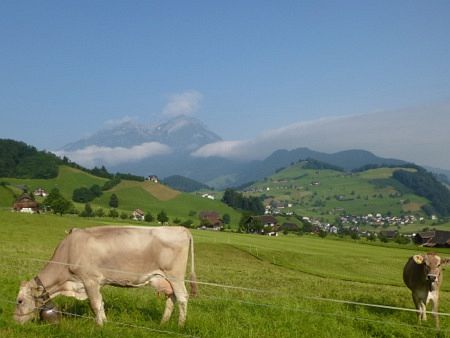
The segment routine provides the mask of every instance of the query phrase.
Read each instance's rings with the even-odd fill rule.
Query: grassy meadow
[[[89,220],[74,216],[38,215],[26,215],[0,210],[0,337],[145,337],[415,337],[450,336],[450,317],[441,316],[441,331],[435,331],[433,319],[421,325],[417,325],[415,313],[411,312],[350,304],[342,301],[374,304],[411,309],[413,305],[409,291],[403,284],[401,276],[403,266],[409,256],[422,250],[413,246],[386,245],[382,246],[363,242],[311,236],[290,236],[270,237],[222,232],[194,231],[196,270],[199,287],[199,296],[189,299],[188,316],[185,328],[179,329],[177,325],[178,311],[174,311],[172,319],[164,326],[159,325],[164,307],[164,299],[158,297],[150,287],[127,289],[104,287],[103,292],[108,322],[102,329],[96,326],[87,302],[60,296],[56,300],[59,309],[67,313],[57,326],[34,321],[19,327],[13,320],[14,303],[20,281],[35,276],[52,254],[54,249],[69,228],[98,225],[104,222],[98,219]],[[440,312],[450,312],[450,276],[443,282]],[[441,254],[450,256],[447,249]]]
[[[210,200],[194,194],[182,193],[162,184],[147,181],[142,182],[122,180],[120,184],[104,192],[102,196],[93,200],[90,204],[94,210],[101,208],[107,213],[110,208],[108,204],[111,196],[114,192],[119,200],[118,212],[130,215],[137,207],[145,212],[151,212],[154,217],[162,210],[166,212],[171,221],[177,218],[182,221],[190,219],[195,223],[199,223],[198,214],[202,211],[216,211],[221,215],[229,213],[232,225],[236,228],[241,216],[238,212],[217,200]],[[73,191],[78,188],[84,187],[88,188],[95,184],[102,186],[107,180],[67,166],[60,166],[58,176],[53,179],[26,179],[0,178],[0,182],[10,183],[6,185],[0,185],[0,208],[11,208],[14,201],[14,195],[19,196],[22,192],[18,187],[27,186],[31,192],[38,188],[43,188],[49,192],[56,187],[66,199],[71,200]],[[84,209],[84,204],[74,203],[79,212]],[[37,196],[37,202],[43,202],[43,198]]]

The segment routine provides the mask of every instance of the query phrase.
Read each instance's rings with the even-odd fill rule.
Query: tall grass
[[[199,286],[199,295],[189,301],[186,328],[177,328],[177,310],[167,325],[159,326],[165,299],[157,297],[151,288],[127,289],[104,287],[103,292],[108,322],[102,329],[96,326],[87,302],[59,296],[55,301],[62,311],[80,316],[65,315],[59,325],[32,322],[20,327],[12,321],[12,314],[20,280],[32,278],[45,263],[31,259],[49,259],[56,245],[65,235],[64,231],[72,226],[82,227],[95,225],[94,221],[73,217],[62,217],[50,215],[22,215],[0,210],[0,337],[118,337],[142,337],[146,336],[163,337],[193,336],[200,337],[417,337],[450,336],[450,317],[441,317],[441,332],[435,332],[433,320],[417,326],[415,313],[410,312],[332,302],[338,300],[409,308],[413,307],[410,293],[402,283],[401,275],[403,266],[408,257],[420,250],[411,246],[403,247],[397,246],[387,247],[309,236],[282,236],[276,238],[241,234],[194,231],[196,270]],[[444,281],[441,297],[441,311],[450,313],[450,278]]]

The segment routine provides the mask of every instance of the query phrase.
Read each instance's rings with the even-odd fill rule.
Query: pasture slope
[[[137,208],[150,213],[155,217],[160,211],[164,210],[172,221],[176,218],[182,221],[190,219],[195,223],[199,223],[198,214],[202,211],[217,211],[220,215],[229,214],[233,224],[237,224],[240,218],[240,214],[220,201],[202,198],[197,195],[182,193],[162,184],[147,181],[142,182],[122,180],[120,184],[104,192],[102,196],[93,200],[90,204],[94,210],[101,208],[106,212],[110,209],[108,205],[110,197],[114,193],[118,196],[119,202],[118,212],[129,214]],[[102,186],[107,180],[67,166],[60,166],[58,176],[53,179],[26,179],[0,178],[0,182],[6,182],[10,185],[0,185],[0,207],[11,207],[14,200],[14,194],[19,195],[21,191],[16,187],[25,185],[32,191],[41,187],[48,191],[57,188],[66,199],[71,200],[74,189],[82,187],[88,188],[95,184]],[[79,212],[84,209],[84,204],[74,203]],[[41,202],[44,198],[36,198]]]
[[[151,288],[129,289],[105,287],[103,291],[108,322],[103,328],[96,327],[87,302],[59,296],[56,300],[59,309],[67,313],[57,326],[33,321],[21,327],[12,321],[15,299],[20,281],[32,278],[51,256],[56,245],[65,235],[65,230],[72,227],[83,227],[102,224],[98,219],[87,220],[79,217],[48,215],[26,215],[0,210],[0,337],[253,337],[445,337],[450,337],[450,317],[441,315],[441,331],[435,331],[433,320],[417,326],[415,313],[391,308],[371,307],[342,302],[356,302],[411,309],[413,306],[409,292],[403,284],[401,277],[403,266],[409,256],[422,250],[412,246],[380,246],[345,240],[307,236],[291,236],[269,237],[221,232],[193,231],[195,242],[196,271],[199,284],[199,296],[190,299],[186,327],[180,330],[176,324],[177,310],[168,325],[159,326],[165,299],[158,298]],[[450,278],[444,279],[441,300],[441,312],[450,312]],[[450,255],[447,249],[441,255]]]
[[[263,193],[266,197],[266,204],[273,200],[279,203],[289,203],[293,206],[284,210],[293,211],[297,214],[324,218],[332,221],[341,214],[354,215],[363,215],[380,213],[384,215],[400,215],[404,213],[420,213],[422,205],[429,203],[427,199],[416,195],[409,189],[394,179],[392,175],[396,168],[378,168],[355,173],[349,173],[328,169],[308,169],[304,167],[307,162],[300,162],[279,171],[271,176],[246,188],[246,194],[259,196]]]

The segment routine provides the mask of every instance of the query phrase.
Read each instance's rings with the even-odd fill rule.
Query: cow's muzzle
[[[433,283],[437,281],[437,275],[433,274],[428,274],[427,277],[428,280]]]

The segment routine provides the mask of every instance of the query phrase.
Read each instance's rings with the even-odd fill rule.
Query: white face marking
[[[33,310],[35,310],[35,299],[32,293],[32,287],[29,282],[22,282],[17,299],[15,313],[14,318],[18,323],[22,324],[32,319],[36,316],[37,312]]]

